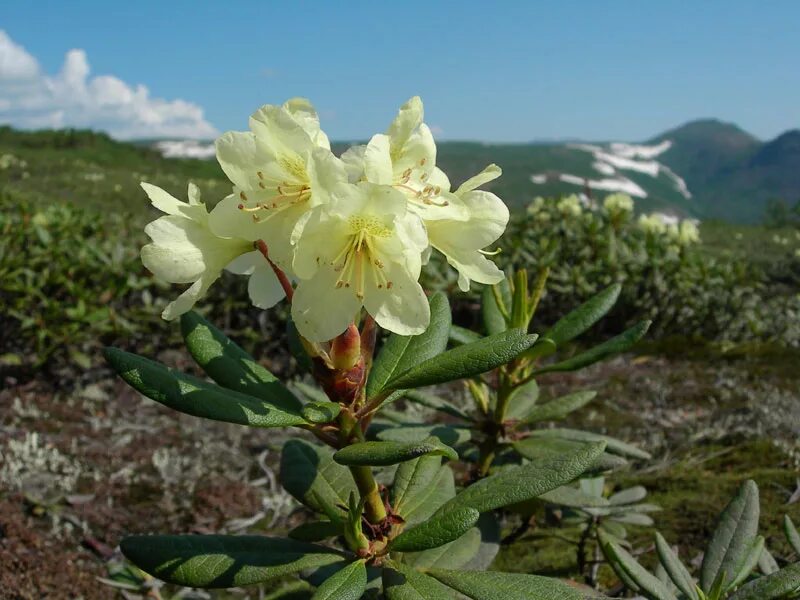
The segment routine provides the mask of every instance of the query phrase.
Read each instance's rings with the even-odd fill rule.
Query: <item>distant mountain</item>
[[[800,130],[791,130],[765,143],[735,125],[711,118],[691,122],[656,136],[638,145],[615,143],[589,144],[565,144],[549,147],[549,158],[538,163],[530,179],[545,194],[575,192],[589,194],[616,189],[632,194],[640,210],[652,210],[707,219],[713,218],[737,222],[758,222],[763,218],[765,206],[770,199],[781,198],[792,203],[800,200]]]
[[[800,198],[800,131],[792,130],[764,143],[734,125],[714,120],[704,120],[692,122],[654,138],[653,143],[667,139],[673,142],[672,148],[661,157],[662,161],[684,177],[698,204],[693,212],[701,217],[751,222],[761,220],[767,201],[772,198],[782,198],[793,203]]]
[[[574,141],[552,141],[522,144],[487,144],[475,142],[442,142],[438,144],[438,163],[451,177],[453,183],[458,184],[490,163],[497,163],[504,169],[503,177],[487,186],[513,206],[523,206],[535,197],[573,193],[599,198],[616,191],[626,192],[636,199],[637,209],[705,219],[715,218],[742,223],[761,221],[767,202],[773,198],[782,198],[792,203],[800,200],[800,130],[789,131],[770,141],[763,142],[735,125],[714,119],[703,119],[690,122],[660,134],[640,144],[613,142],[589,143]],[[167,157],[213,157],[213,144],[200,142],[159,140],[150,142]],[[347,145],[334,143],[334,152],[341,152]]]

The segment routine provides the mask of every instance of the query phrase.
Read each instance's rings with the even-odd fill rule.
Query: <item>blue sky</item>
[[[70,49],[82,49],[94,75],[111,75],[129,86],[146,85],[151,99],[184,100],[204,112],[201,118],[219,131],[246,128],[247,116],[262,103],[279,103],[296,94],[309,97],[321,113],[324,128],[333,139],[361,139],[385,128],[399,105],[411,95],[421,94],[426,106],[426,119],[442,139],[509,141],[562,138],[641,140],[693,118],[714,117],[733,122],[764,139],[800,124],[800,1],[743,2],[738,1],[668,2],[615,1],[505,2],[272,2],[104,1],[46,2],[4,0],[0,5],[0,30],[38,62],[38,78],[56,77]],[[113,130],[121,137],[135,137],[138,130],[125,130],[113,122],[121,116],[88,99],[89,104],[59,112],[61,118]],[[19,85],[0,120],[21,125],[40,123],[41,114],[23,116]],[[47,84],[50,105],[76,93]],[[3,97],[12,86],[0,78],[0,110]],[[182,127],[193,127],[191,118]]]

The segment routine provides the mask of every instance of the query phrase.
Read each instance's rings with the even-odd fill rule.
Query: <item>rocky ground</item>
[[[51,383],[6,381],[0,396],[0,598],[134,598],[133,588],[122,592],[100,581],[115,575],[120,582],[128,574],[116,547],[123,534],[146,532],[197,532],[282,531],[303,517],[297,504],[276,483],[276,467],[284,432],[256,431],[181,415],[143,398],[120,381],[99,373],[94,380],[68,392]],[[785,513],[800,521],[800,504],[796,504],[800,458],[800,402],[795,356],[769,350],[745,355],[676,351],[662,349],[616,360],[571,376],[560,375],[541,380],[544,394],[553,394],[591,387],[600,391],[597,399],[568,423],[638,443],[655,457],[613,477],[613,482],[621,486],[644,484],[650,492],[648,499],[664,509],[655,515],[657,528],[688,557],[696,558],[718,512],[741,479],[754,478],[762,492],[762,528],[772,552],[781,559],[792,558],[781,536],[779,523]],[[575,548],[565,535],[546,527],[535,527],[500,552],[494,566],[507,570],[575,575]],[[192,370],[183,354],[171,352],[159,357],[170,365]],[[633,535],[645,551],[653,536],[644,528]],[[210,597],[260,597],[253,590]],[[517,524],[509,517],[508,530]]]

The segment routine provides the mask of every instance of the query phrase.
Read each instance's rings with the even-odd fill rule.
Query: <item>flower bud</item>
[[[331,344],[330,355],[333,367],[338,370],[343,371],[348,371],[354,367],[359,361],[361,354],[361,339],[359,331],[355,324],[351,323],[345,331],[333,340]]]

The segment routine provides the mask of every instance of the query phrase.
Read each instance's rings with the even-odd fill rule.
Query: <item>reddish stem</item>
[[[268,252],[268,248],[266,244],[263,240],[259,240],[255,243],[258,249],[269,263],[272,269],[284,290],[287,299],[291,302],[293,297],[294,290],[284,271],[277,266],[270,258]]]

